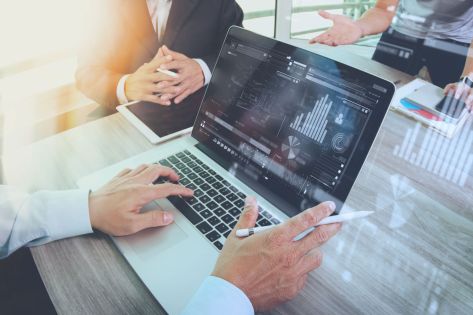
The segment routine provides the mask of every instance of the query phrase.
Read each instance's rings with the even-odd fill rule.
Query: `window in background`
[[[270,37],[274,37],[275,23],[275,12],[276,0],[236,0],[242,8],[245,14],[244,22],[243,23],[244,27],[250,30],[263,35]]]
[[[319,16],[317,12],[321,10],[325,10],[334,14],[342,14],[356,19],[360,17],[365,11],[374,6],[376,2],[375,0],[292,0],[291,29],[290,37],[297,39],[310,39],[321,33],[332,25],[331,21],[326,20]]]

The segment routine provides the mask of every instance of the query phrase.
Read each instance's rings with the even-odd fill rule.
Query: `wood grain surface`
[[[462,168],[464,181],[451,181],[431,170],[419,166],[395,154],[396,150],[416,127],[415,122],[394,112],[389,112],[379,135],[346,203],[355,210],[375,210],[376,214],[365,220],[345,224],[339,235],[324,246],[324,262],[322,267],[312,273],[303,292],[292,301],[272,310],[272,314],[473,314],[473,178],[471,168]],[[60,241],[32,249],[33,256],[49,294],[59,314],[163,314],[164,312],[108,238],[102,234],[88,235]],[[119,115],[115,114],[5,154],[4,158],[5,176],[8,183],[24,187],[29,190],[74,188],[76,180],[95,171],[154,147]],[[411,152],[418,152],[422,146],[421,139],[430,135],[426,127],[418,126],[417,141],[412,141]],[[364,66],[407,81],[406,77],[366,60]],[[467,144],[455,138],[449,140],[437,139],[437,144],[454,149]],[[473,137],[471,123],[458,137]]]

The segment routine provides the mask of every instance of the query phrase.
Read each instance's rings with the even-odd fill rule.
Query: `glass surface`
[[[290,216],[313,204],[328,200],[335,200],[340,207],[348,194],[387,110],[393,91],[391,83],[323,57],[273,40],[265,39],[240,29],[234,29],[227,38],[195,124],[194,136],[213,152],[212,156],[226,161],[225,166],[281,209],[285,209]]]
[[[245,16],[243,24],[245,28],[260,34],[270,37],[274,37],[275,21],[275,12],[276,0],[237,0],[237,2],[242,8],[244,12]]]

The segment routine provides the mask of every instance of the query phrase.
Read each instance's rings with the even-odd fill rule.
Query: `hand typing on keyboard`
[[[296,236],[332,213],[335,209],[334,204],[329,202],[323,203],[300,214],[272,229],[243,239],[235,237],[237,229],[254,227],[258,217],[258,207],[254,198],[248,198],[243,212],[236,226],[228,237],[212,274],[230,282],[242,290],[251,301],[255,310],[261,311],[270,309],[278,304],[294,298],[303,287],[310,272],[320,266],[322,261],[322,254],[320,247],[340,230],[342,226],[338,223],[321,226],[301,240],[293,241]]]
[[[194,191],[193,198],[183,198],[175,196],[168,197],[169,200],[218,250],[221,250],[226,239],[237,223],[241,213],[246,195],[237,188],[222,177],[214,170],[199,159],[188,150],[184,150],[159,161],[159,164],[175,169],[176,173],[180,176],[179,183]],[[263,226],[280,224],[279,220],[267,212],[262,210],[257,219],[256,226]],[[155,183],[165,183],[166,179],[162,178]]]
[[[179,181],[179,176],[171,169],[167,167],[156,165],[143,165],[133,170],[127,169],[122,171],[115,177],[101,188],[91,193],[89,199],[89,211],[91,223],[93,227],[106,233],[117,236],[132,234],[147,228],[167,225],[173,222],[173,217],[171,213],[161,211],[157,210],[140,213],[141,208],[150,202],[154,200],[174,195],[178,195],[190,197],[193,195],[193,191],[183,186],[170,183],[165,183],[158,185],[149,185],[159,178],[167,178],[173,182]]]

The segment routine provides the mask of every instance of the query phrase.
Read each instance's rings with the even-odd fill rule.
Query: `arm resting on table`
[[[30,195],[8,186],[0,186],[0,258],[4,258],[22,246],[32,246],[41,245],[56,240],[93,232],[90,222],[89,215],[89,190],[51,191],[40,191]]]

